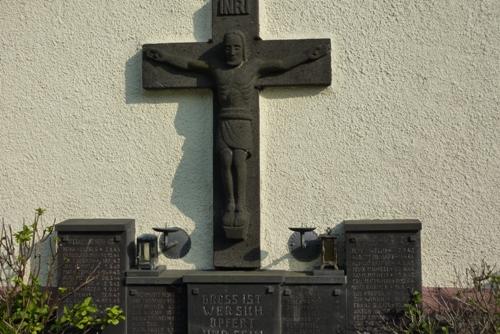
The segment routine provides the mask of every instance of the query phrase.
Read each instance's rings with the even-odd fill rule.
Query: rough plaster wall
[[[376,218],[420,218],[423,223],[423,272],[425,285],[446,285],[453,277],[454,267],[462,268],[483,258],[495,263],[500,257],[500,121],[500,3],[496,0],[372,0],[261,0],[261,36],[266,39],[326,37],[333,39],[333,85],[325,89],[268,89],[261,94],[262,216],[263,266],[267,268],[308,268],[287,256],[288,226],[306,224],[324,229],[347,219]],[[210,37],[210,3],[203,0],[134,1],[121,0],[91,1],[62,0],[42,1],[0,0],[0,214],[6,222],[18,224],[39,206],[48,208],[47,221],[79,217],[135,217],[139,234],[154,226],[167,224],[183,227],[192,234],[194,248],[185,260],[166,262],[172,268],[211,268],[212,114],[209,90],[146,93],[141,90],[139,48],[145,43],[206,40]]]

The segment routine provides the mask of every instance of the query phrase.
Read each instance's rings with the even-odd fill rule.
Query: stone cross
[[[258,0],[212,0],[212,39],[207,42],[191,43],[147,44],[143,46],[143,89],[188,88],[211,88],[214,92],[213,106],[214,114],[214,159],[213,178],[214,224],[213,228],[214,266],[218,268],[256,269],[260,267],[260,194],[259,143],[259,90],[271,86],[295,86],[310,85],[325,86],[331,83],[330,39],[264,41],[259,37],[258,10]]]

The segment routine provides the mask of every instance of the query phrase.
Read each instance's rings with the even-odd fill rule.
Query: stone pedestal
[[[56,229],[61,240],[60,259],[63,264],[59,273],[59,287],[73,287],[94,270],[99,275],[97,279],[74,296],[80,300],[90,294],[101,308],[119,304],[126,313],[127,322],[117,327],[110,327],[106,333],[115,334],[236,334],[369,333],[379,333],[383,325],[383,318],[401,312],[414,291],[421,291],[420,222],[416,220],[364,221],[344,221],[345,232],[343,256],[346,274],[341,270],[315,270],[311,272],[271,271],[222,271],[140,270],[130,269],[134,256],[134,229],[132,220],[70,220],[57,225]]]
[[[174,333],[179,334],[230,334],[257,333],[261,334],[328,333],[344,333],[346,293],[345,276],[341,270],[329,275],[315,276],[310,273],[275,271],[240,272],[228,271],[165,271],[160,273],[131,271],[127,273],[126,283],[128,291],[128,334]]]

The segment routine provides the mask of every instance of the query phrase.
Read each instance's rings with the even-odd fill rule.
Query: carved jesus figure
[[[222,166],[222,176],[225,201],[224,211],[222,220],[227,239],[245,239],[249,220],[249,214],[246,207],[247,169],[247,161],[252,155],[253,148],[252,125],[252,114],[249,108],[251,104],[250,100],[258,79],[269,74],[284,72],[304,63],[316,60],[326,55],[330,51],[323,47],[317,47],[302,53],[291,55],[282,59],[261,59],[257,58],[249,59],[245,35],[240,31],[232,31],[224,34],[224,45],[225,67],[216,67],[203,61],[176,56],[151,48],[145,50],[145,56],[155,61],[168,64],[175,67],[186,70],[205,73],[212,77],[215,83],[215,93],[220,110],[216,110],[217,124],[215,136],[215,149]]]

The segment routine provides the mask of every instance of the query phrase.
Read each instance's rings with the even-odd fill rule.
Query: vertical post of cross
[[[246,205],[249,219],[245,239],[229,239],[222,223],[226,198],[224,192],[221,172],[222,168],[219,154],[214,150],[214,191],[213,195],[214,201],[214,266],[218,268],[233,269],[260,269],[260,173],[259,102],[258,90],[252,89],[249,96],[247,109],[250,114],[251,120],[252,153],[250,158],[246,160],[247,166],[246,189]],[[212,33],[214,44],[223,44],[225,34],[232,31],[239,31],[243,33],[245,38],[244,44],[247,58],[255,57],[256,43],[260,40],[259,33],[259,0],[213,0],[212,7]],[[219,116],[216,112],[214,116],[214,129],[218,128]],[[220,110],[217,98],[214,98],[214,111]],[[217,136],[214,136],[214,149],[216,145]]]

